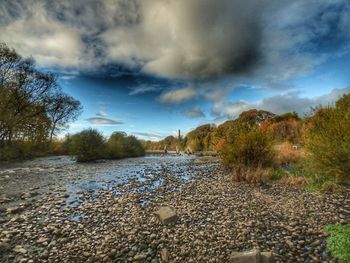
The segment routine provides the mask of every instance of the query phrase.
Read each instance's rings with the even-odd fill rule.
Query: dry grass
[[[270,171],[270,169],[262,168],[263,167],[254,168],[250,168],[243,166],[239,166],[235,168],[234,168],[231,174],[233,181],[240,182],[246,182],[251,184],[255,184],[260,183],[264,181],[268,178]]]
[[[304,150],[296,147],[293,147],[293,145],[287,142],[283,143],[283,144],[275,146],[276,154],[276,163],[280,165],[286,165],[298,163],[300,160],[305,154]]]
[[[294,187],[304,187],[309,184],[309,180],[306,178],[302,176],[286,176],[281,179],[281,182]]]

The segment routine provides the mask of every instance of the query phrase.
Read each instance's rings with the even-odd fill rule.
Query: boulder
[[[271,252],[261,252],[260,255],[260,263],[273,263],[275,262],[273,253]]]
[[[274,263],[274,257],[272,252],[261,252],[257,249],[253,249],[253,250],[241,252],[234,252],[231,254],[229,262],[232,263]]]
[[[176,222],[178,218],[175,210],[170,207],[166,206],[167,207],[161,207],[155,212],[156,214],[159,218],[162,223],[166,225],[167,224],[175,223]]]
[[[167,262],[169,259],[169,253],[167,249],[166,248],[162,248],[160,252],[160,255],[162,262]]]
[[[232,263],[260,263],[260,251],[255,249],[253,249],[253,250],[241,252],[233,252],[230,257],[229,262]]]

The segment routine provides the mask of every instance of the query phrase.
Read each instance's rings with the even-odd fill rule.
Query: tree
[[[9,149],[13,152],[19,153],[23,152],[16,149],[26,144],[30,145],[43,144],[49,137],[51,141],[53,135],[70,121],[76,119],[81,110],[80,103],[62,92],[58,84],[56,75],[41,71],[37,68],[33,59],[27,59],[23,58],[14,50],[9,48],[4,44],[0,44],[0,144],[1,156],[14,156],[16,155],[6,154],[3,149]],[[29,151],[27,147],[23,147]]]
[[[90,129],[86,129],[81,132],[76,134],[71,137],[68,148],[69,150],[69,154],[74,156],[78,162],[87,162],[96,160],[104,158],[105,154],[105,141],[102,134],[96,130]]]
[[[81,113],[82,109],[81,103],[73,98],[63,93],[59,92],[53,96],[47,98],[48,109],[47,113],[51,122],[51,125],[49,137],[50,142],[52,141],[52,137],[59,131],[66,126],[68,122],[75,120],[79,115]]]

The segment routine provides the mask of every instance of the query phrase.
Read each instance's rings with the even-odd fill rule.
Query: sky
[[[175,135],[178,129],[185,133],[199,125],[206,123],[218,124],[237,117],[242,111],[253,108],[267,110],[277,114],[294,111],[302,116],[309,113],[312,107],[331,104],[343,94],[350,92],[350,0],[152,0],[62,0],[58,1],[42,0],[0,0],[0,40],[25,57],[33,57],[40,69],[56,73],[59,78],[59,84],[66,93],[81,101],[84,110],[80,117],[65,132],[73,133],[89,127],[97,129],[107,136],[114,131],[123,131],[143,139],[158,140],[168,135]]]

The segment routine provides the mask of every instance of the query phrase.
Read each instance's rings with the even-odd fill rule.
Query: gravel
[[[275,255],[276,262],[337,262],[326,250],[324,227],[328,224],[339,223],[350,223],[350,189],[331,194],[310,193],[303,190],[270,183],[256,186],[233,182],[219,164],[190,163],[179,169],[192,169],[194,176],[190,179],[183,180],[178,174],[174,175],[166,169],[156,169],[149,171],[147,180],[112,185],[106,189],[96,191],[86,190],[79,193],[80,204],[76,206],[67,206],[68,193],[47,192],[33,195],[37,199],[17,206],[0,210],[1,219],[0,230],[0,262],[174,262],[226,262],[232,252],[248,250],[255,248],[265,251],[272,251]],[[162,206],[168,206],[174,208],[177,214],[177,220],[174,224],[162,225],[155,213]]]

